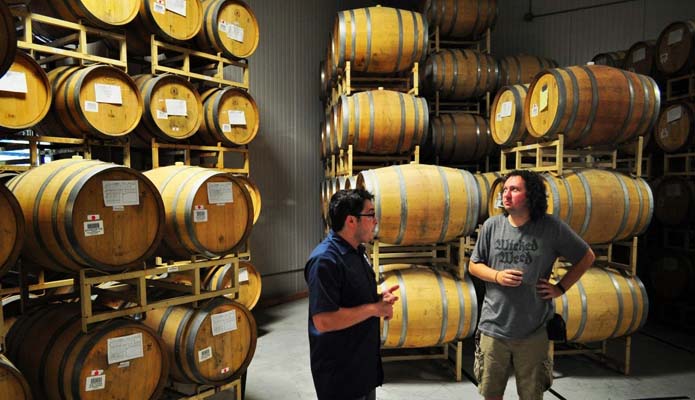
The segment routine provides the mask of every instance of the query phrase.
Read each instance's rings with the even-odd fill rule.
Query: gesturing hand
[[[387,303],[392,304],[394,304],[398,299],[398,297],[393,294],[393,292],[399,289],[399,285],[393,285],[393,286],[386,290],[382,293],[382,300]]]

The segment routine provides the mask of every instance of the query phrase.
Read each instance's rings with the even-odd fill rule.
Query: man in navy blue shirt
[[[383,373],[380,355],[380,318],[391,319],[393,311],[393,304],[398,298],[392,293],[399,288],[395,285],[378,295],[375,275],[367,257],[363,244],[373,240],[376,221],[372,195],[364,189],[340,190],[332,196],[329,208],[329,217],[332,230],[326,239],[314,249],[305,267],[305,278],[309,288],[309,331],[311,370],[318,398],[322,400],[375,400],[375,388],[383,383]]]

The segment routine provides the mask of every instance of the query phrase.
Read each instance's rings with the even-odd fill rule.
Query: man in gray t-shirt
[[[589,246],[566,224],[555,217],[547,214],[547,201],[542,178],[536,172],[521,170],[506,175],[502,195],[504,214],[488,219],[481,229],[469,266],[469,273],[485,281],[486,291],[479,323],[480,340],[476,349],[475,374],[479,382],[479,391],[487,399],[502,399],[509,373],[513,369],[516,377],[518,393],[521,399],[542,399],[543,393],[552,384],[552,360],[547,356],[549,345],[545,325],[554,313],[552,299],[561,295],[575,283],[592,264],[595,257]],[[559,282],[553,286],[548,281],[554,261],[560,255],[575,266]]]

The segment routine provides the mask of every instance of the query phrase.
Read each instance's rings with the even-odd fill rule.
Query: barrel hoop
[[[400,244],[405,234],[406,230],[407,221],[408,215],[408,206],[407,199],[406,182],[400,166],[393,166],[398,176],[399,180],[399,184],[401,200],[401,215],[399,231],[395,244]]]
[[[478,197],[473,194],[472,191],[478,188],[475,184],[475,179],[471,173],[462,169],[458,169],[459,173],[463,176],[466,192],[467,201],[466,220],[464,226],[464,231],[461,233],[465,235],[472,233],[476,225],[480,215],[480,204],[475,204],[474,200]]]
[[[406,117],[405,102],[405,98],[403,93],[397,92],[400,108],[400,130],[396,150],[397,153],[401,153],[403,145],[405,139]]]
[[[626,227],[631,207],[629,193],[626,185],[624,181],[618,173],[609,170],[609,172],[615,177],[619,184],[622,190],[623,196],[623,213],[620,225],[612,239],[610,241],[612,242],[620,239],[620,235]],[[629,235],[633,230],[626,232]],[[637,223],[639,223],[639,219],[638,217]],[[641,206],[640,211],[641,213]]]
[[[223,135],[219,135],[219,132],[222,132],[221,122],[221,118],[213,118],[220,114],[219,111],[222,100],[224,96],[230,88],[219,90],[215,90],[204,103],[205,119],[204,117],[205,124],[210,123],[212,129],[209,129],[209,134],[217,141],[224,141],[226,140]],[[207,112],[206,113],[209,104],[211,108],[212,114],[210,117]]]
[[[435,275],[439,289],[441,301],[441,308],[442,316],[440,330],[440,335],[436,345],[440,345],[444,342],[446,335],[447,331],[448,319],[448,300],[445,286],[444,285],[443,278],[438,270],[431,269],[432,273]]]
[[[547,181],[549,186],[552,197],[553,206],[553,210],[552,215],[559,218],[560,208],[560,201],[559,192],[555,182],[554,182],[553,178],[545,174],[540,175]],[[568,219],[565,221],[567,222],[570,220]],[[571,197],[571,195],[567,197]]]
[[[559,71],[560,70],[552,69],[548,71],[554,78],[558,86],[558,101],[557,112],[554,119],[552,124],[548,131],[551,136],[556,136],[558,130],[561,122],[564,117],[565,110],[566,104],[566,96],[567,90],[563,79]],[[562,132],[567,132],[568,130],[566,127]],[[566,71],[570,74],[571,74],[571,71]],[[572,105],[576,106],[577,104]]]
[[[196,310],[195,309],[186,307],[186,311],[182,317],[181,320],[176,328],[176,332],[174,342],[174,358],[176,366],[183,366],[186,354],[181,354],[183,340],[184,336],[193,314]],[[179,368],[183,374],[187,375],[183,368]]]
[[[424,61],[426,57],[428,52],[429,42],[429,24],[426,18],[422,14],[418,13],[413,13],[413,17],[416,21],[418,19],[422,22],[423,28],[422,35],[419,34],[419,30],[417,30],[417,23],[416,26],[416,32],[417,36],[422,36],[423,39],[422,43],[422,47],[418,47],[417,53],[414,49],[414,54],[420,53],[420,57],[416,59],[420,62]]]
[[[633,228],[630,230],[630,234],[638,235],[642,234],[649,224],[648,222],[649,220],[644,221],[644,227],[638,231],[637,227],[639,227],[643,220],[643,214],[644,202],[645,200],[643,196],[642,191],[638,183],[637,179],[628,179],[634,184],[638,197],[638,214]]]
[[[441,125],[441,117],[435,117],[435,119],[432,124],[429,128],[431,135],[430,134],[431,138],[430,138],[433,151],[434,149],[435,154],[439,154],[438,138],[439,136],[438,127],[442,126]]]
[[[475,127],[476,131],[475,140],[476,138],[473,156],[476,160],[486,153],[482,150],[482,154],[478,154],[481,149],[481,146],[483,139],[481,136],[481,120],[474,115],[470,114],[471,117],[475,123]]]
[[[462,336],[466,318],[465,317],[465,302],[462,285],[463,284],[461,280],[454,276],[452,276],[456,288],[458,301],[459,318],[456,333],[453,339],[462,339]]]
[[[199,252],[208,257],[215,257],[221,255],[206,250],[196,235],[194,225],[192,212],[195,193],[190,192],[185,200],[184,221],[188,232],[189,238],[196,247],[195,252]],[[207,179],[216,175],[213,173],[212,175],[204,176],[192,185],[197,188],[202,186]],[[176,196],[178,198],[182,188],[179,188],[179,191]],[[204,172],[210,172],[207,168]]]
[[[453,17],[450,24],[449,28],[445,35],[448,36],[455,30],[458,15],[459,9],[458,11],[459,2],[454,0],[453,5],[453,9],[451,13]]]
[[[480,204],[482,204],[482,196],[483,190],[482,192],[481,184],[478,179],[474,177],[475,182],[477,189],[478,187],[478,196],[477,196],[479,205]],[[481,181],[482,179],[482,185],[486,186],[485,187],[485,191],[486,193],[490,193],[489,183],[488,182],[486,178],[481,174],[479,175]]]
[[[433,86],[435,86],[435,90],[440,90],[443,85],[443,78],[438,80],[438,64],[442,58],[441,53],[437,53],[433,55],[432,59],[427,61],[427,67],[431,67],[431,81],[433,82]],[[427,69],[426,67],[426,72],[428,72]]]
[[[450,213],[451,201],[450,190],[446,176],[446,172],[440,166],[436,166],[440,176],[444,192],[444,215],[443,215],[441,232],[439,237],[438,242],[444,242],[447,233],[449,228]]]
[[[614,276],[609,272],[604,269],[600,269],[607,274],[616,292],[616,296],[618,303],[618,315],[615,322],[616,322],[615,326],[609,337],[612,338],[616,337],[616,335],[623,321],[624,306],[623,301],[622,295],[622,291],[619,284],[616,280]]]
[[[104,136],[105,134],[95,127],[88,119],[80,104],[79,92],[79,88],[81,88],[86,78],[90,73],[99,69],[109,68],[103,65],[95,65],[93,66],[78,70],[73,73],[69,79],[72,80],[72,76],[77,76],[77,80],[73,99],[76,111],[87,126],[90,133],[99,136]],[[67,82],[66,84],[66,96],[68,91]]]
[[[510,89],[516,105],[517,105],[514,116],[515,120],[512,128],[513,134],[502,144],[513,144],[517,140],[524,140],[526,135],[521,135],[523,129],[521,125],[523,121],[523,106],[519,107],[521,103],[521,95],[518,90],[517,86],[512,86]]]
[[[375,213],[376,219],[378,223],[375,229],[375,238],[378,238],[380,228],[381,214],[381,195],[378,180],[376,176],[372,170],[367,170],[360,173],[363,177],[365,188],[373,194],[374,198]]]
[[[645,288],[641,280],[640,280],[635,276],[635,280],[639,287],[644,302],[642,312],[641,320],[637,329],[641,329],[647,321],[649,306],[649,299]]]
[[[632,277],[624,275],[622,276],[626,283],[629,289],[633,306],[632,311],[631,319],[628,330],[625,334],[633,333],[638,327],[636,326],[637,318],[637,312],[639,307],[637,295],[635,287],[632,281],[633,279]]]
[[[565,188],[566,193],[568,193],[567,200],[568,209],[567,216],[567,222],[571,221],[571,220],[573,213],[573,196],[569,195],[571,194],[571,188],[567,180],[563,178],[562,181]]]
[[[475,288],[469,274],[465,274],[464,279],[468,288],[469,292],[470,304],[471,315],[469,329],[468,334],[467,332],[466,337],[473,335],[477,326],[478,316],[477,296],[475,290]]]
[[[650,133],[658,120],[659,115],[659,111],[661,107],[661,95],[659,86],[653,78],[649,76],[644,76],[644,79],[649,81],[653,90],[654,110],[652,114],[652,118],[650,124],[645,133]],[[642,75],[640,75],[640,79],[642,79]]]
[[[399,68],[402,61],[404,35],[403,17],[400,9],[395,9],[398,21],[398,51],[396,61],[394,68],[392,72],[395,73],[399,71]]]
[[[637,77],[642,87],[644,99],[643,104],[643,111],[640,120],[636,129],[637,135],[641,135],[647,132],[650,132],[653,126],[653,125],[656,122],[655,115],[658,120],[658,112],[656,111],[652,112],[652,118],[649,120],[646,119],[650,112],[650,104],[652,103],[650,95],[649,87],[650,83],[648,80],[644,79],[643,75],[637,74]],[[643,125],[647,122],[647,126]]]
[[[360,100],[362,96],[346,97],[346,101],[348,105],[346,109],[349,109],[351,104],[354,111],[353,113],[347,113],[344,118],[344,125],[348,126],[348,127],[345,131],[343,148],[346,150],[348,149],[350,144],[355,148],[358,146],[360,137],[360,131],[361,127],[360,120]],[[353,137],[351,144],[349,141],[348,142],[350,129],[349,125],[351,121],[353,125]]]
[[[585,192],[586,208],[584,219],[582,226],[578,235],[583,236],[586,232],[590,223],[592,211],[592,204],[591,189],[588,182],[580,170],[576,174],[579,179],[582,185]]]
[[[363,70],[368,72],[371,61],[372,34],[372,25],[371,16],[369,8],[365,8],[366,20],[366,28],[367,44],[365,64]],[[353,29],[355,29],[355,25],[353,23]]]
[[[569,312],[568,308],[569,306],[569,302],[567,294],[565,293],[566,294],[562,294],[561,299],[563,308],[562,309],[562,316],[565,321],[568,321],[569,316]]]
[[[212,317],[212,310],[219,304],[223,304],[223,302],[215,300],[223,299],[225,297],[219,297],[209,303],[203,308],[197,310],[190,320],[187,337],[185,339],[185,343],[181,343],[185,349],[184,356],[186,359],[187,364],[190,368],[190,373],[194,379],[192,380],[203,383],[217,382],[204,377],[199,368],[197,368],[195,343],[196,341],[196,337],[195,333],[199,332],[207,316]]]
[[[643,229],[637,234],[639,235],[645,232],[649,225],[648,221],[651,221],[653,216],[655,203],[654,203],[653,194],[645,180],[641,178],[637,178],[642,184],[642,186],[645,190],[648,196],[648,204],[647,202],[649,208],[647,217],[645,219],[645,223]],[[640,193],[641,196],[641,190]]]
[[[417,131],[417,129],[420,123],[420,109],[418,108],[414,98],[413,96],[413,101],[412,101],[414,113],[414,131]],[[413,148],[414,147],[412,143],[411,144],[411,148]],[[424,112],[427,110],[421,110]]]
[[[345,95],[341,95],[340,102],[341,106],[342,120],[342,146],[345,146],[346,149],[351,143],[347,143],[349,136],[350,110],[349,98]],[[358,129],[359,127],[357,122],[353,122],[357,126],[355,131],[355,135],[353,138],[353,142],[355,142],[355,138],[358,134]],[[353,97],[352,99],[354,103],[358,103],[357,98]],[[339,114],[336,110],[336,116]],[[357,121],[358,117],[353,120]],[[358,109],[356,105],[356,113]],[[337,138],[337,131],[336,136]]]
[[[576,282],[577,289],[578,287],[580,297],[582,310],[581,311],[581,318],[577,333],[573,338],[568,341],[572,341],[581,337],[584,331],[587,322],[588,312],[587,298],[585,290],[581,281]]]
[[[216,274],[218,274],[218,277],[216,281],[215,286],[210,288],[210,290],[219,290],[224,288],[224,283],[226,275],[227,275],[232,267],[232,263],[227,263],[217,270]]]
[[[452,145],[447,158],[451,162],[455,157],[458,138],[458,131],[456,121],[454,114],[448,114],[450,121],[451,119],[452,139]],[[446,137],[442,137],[442,151],[444,148]]]
[[[65,376],[67,365],[67,360],[71,354],[77,343],[83,336],[82,332],[78,332],[71,340],[61,358],[61,362],[60,362],[57,375],[61,377]],[[91,334],[92,336],[86,344],[82,348],[76,359],[75,364],[73,367],[73,371],[80,370],[83,364],[83,361],[86,356],[85,350],[89,350],[89,345],[94,343],[94,338],[99,336],[98,334],[102,327],[101,326],[97,329],[93,330]],[[76,393],[76,398],[80,398],[79,393],[81,382],[78,375],[77,379],[73,376],[70,380],[72,384],[70,390]],[[66,389],[67,389],[64,384],[64,379],[58,379],[58,393],[64,398],[67,393],[65,393]]]
[[[186,210],[184,211],[183,224],[188,228],[187,230],[191,236],[190,238],[196,248],[188,248],[182,240],[181,229],[179,226],[178,216],[176,211],[178,203],[181,201],[181,195],[183,190],[189,182],[194,188],[199,188],[205,180],[207,180],[210,176],[210,171],[206,169],[201,169],[188,176],[179,184],[173,197],[172,206],[172,223],[179,245],[194,253],[200,252],[210,257],[215,257],[216,255],[205,250],[203,247],[194,235],[193,228],[190,221],[191,217],[190,209],[193,199],[191,197],[184,199]],[[192,181],[202,175],[202,178],[198,181]]]
[[[224,48],[222,40],[218,26],[219,16],[219,12],[221,8],[221,2],[218,1],[209,3],[205,8],[204,15],[204,21],[212,21],[209,32],[206,26],[202,31],[206,39],[214,44],[213,46],[216,50]],[[212,16],[209,14],[212,13]]]
[[[545,62],[542,58],[537,56],[533,56],[533,57],[538,63],[539,69],[541,70],[546,69]]]
[[[522,83],[522,79],[521,68],[522,70],[521,62],[518,57],[519,56],[513,56],[511,57],[515,64],[517,69],[516,78],[516,82]]]
[[[481,92],[483,88],[481,80],[482,74],[482,58],[483,56],[475,51],[471,51],[471,52],[475,58],[476,77],[473,95],[477,96],[477,94]]]
[[[417,98],[421,106],[423,115],[423,120],[422,129],[418,129],[420,134],[418,143],[423,143],[427,135],[426,134],[428,127],[430,123],[429,118],[429,110],[427,102],[425,98]]]
[[[618,136],[615,140],[616,144],[625,141],[624,136],[630,137],[629,133],[633,133],[637,131],[636,129],[631,132],[627,132],[627,128],[630,124],[633,115],[633,111],[635,100],[635,89],[629,75],[627,71],[620,69],[619,70],[624,77],[626,81],[628,86],[629,100],[629,105],[627,114],[623,123],[619,131],[618,132]],[[646,115],[646,110],[642,114],[639,126],[641,126],[642,122]],[[644,100],[644,104],[647,105],[647,99],[645,96]]]
[[[402,347],[404,344],[407,336],[408,324],[408,309],[407,292],[405,283],[402,275],[400,271],[395,271],[399,286],[399,291],[401,296],[402,310],[402,319],[400,336],[397,347]]]
[[[483,22],[481,16],[482,3],[481,5],[482,0],[478,0],[477,2],[476,13],[476,19],[471,30],[470,35],[475,38],[479,37],[478,36],[477,34],[482,26],[483,26]],[[488,4],[489,6],[489,1]]]
[[[456,52],[453,50],[448,50],[449,54],[451,55],[452,61],[453,72],[453,76],[450,89],[448,93],[449,96],[454,96],[456,91],[456,87],[458,86],[458,61],[456,57],[457,53],[462,55],[464,59],[468,58],[464,50],[460,50]]]
[[[565,133],[569,133],[574,126],[578,114],[579,106],[579,88],[577,79],[575,74],[568,69],[561,69],[567,72],[571,82],[572,86],[572,105],[573,103],[572,109],[568,123],[565,129]]]
[[[386,318],[382,319],[381,341],[381,345],[384,345],[388,336],[389,328],[389,324],[390,320]],[[386,282],[384,281],[380,284],[383,294],[387,289]],[[382,279],[383,270],[383,266],[379,264],[379,279]],[[402,291],[406,288],[402,287],[400,289],[401,293],[401,297],[403,297]]]
[[[367,96],[369,108],[369,134],[367,148],[372,149],[375,131],[375,109],[373,95],[372,91],[368,91]]]
[[[48,360],[48,355],[63,332],[82,317],[78,314],[71,317],[65,321],[59,328],[55,330],[53,335],[46,344],[37,369],[38,375],[38,382],[42,384],[39,385],[41,392],[45,395],[46,388],[43,384],[46,380],[46,364]],[[49,310],[51,311],[55,310],[58,306]],[[71,345],[68,349],[72,349]]]
[[[585,71],[591,83],[592,95],[591,109],[587,123],[583,130],[580,134],[578,138],[577,143],[582,143],[590,133],[592,128],[595,121],[599,103],[599,96],[598,83],[594,74],[591,69],[585,66],[580,66],[581,69]]]
[[[339,33],[338,31],[339,49],[337,67],[341,66],[345,63],[346,59],[346,45],[347,27],[345,19],[345,11],[338,13]],[[355,32],[353,28],[352,33],[352,41],[351,45],[354,54],[355,44]],[[354,23],[354,11],[350,10],[349,12],[351,16],[351,23]]]
[[[81,69],[76,69],[68,74],[63,85],[64,90],[63,91],[62,96],[66,109],[67,118],[61,120],[59,116],[58,119],[63,125],[69,129],[69,125],[71,125],[76,129],[82,129],[78,121],[75,116],[70,110],[70,105],[76,106],[78,115],[84,115],[80,112],[79,91],[79,85],[76,89],[76,95],[71,100],[68,95],[70,84],[80,70]],[[68,70],[64,71],[67,72]]]
[[[158,77],[151,76],[147,79],[143,78],[142,82],[138,82],[138,89],[141,93],[143,97],[143,103],[147,105],[151,104],[151,98],[154,87],[153,82],[157,81],[167,75],[163,75]],[[143,122],[149,129],[154,131],[156,127],[156,124],[148,106],[147,108],[147,112],[144,112],[142,117],[144,120]]]

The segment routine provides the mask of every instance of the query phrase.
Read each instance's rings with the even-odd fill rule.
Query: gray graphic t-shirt
[[[589,247],[568,225],[551,215],[546,215],[534,221],[530,221],[519,227],[512,226],[504,215],[489,218],[484,224],[480,232],[471,260],[475,262],[484,264],[496,270],[517,269],[523,271],[523,281],[519,287],[506,287],[490,282],[486,282],[486,292],[479,323],[479,330],[490,336],[505,339],[518,339],[527,337],[537,330],[551,318],[554,312],[552,301],[541,299],[536,290],[536,285],[540,279],[549,277],[555,259],[561,256],[573,264],[577,263],[586,253]]]

